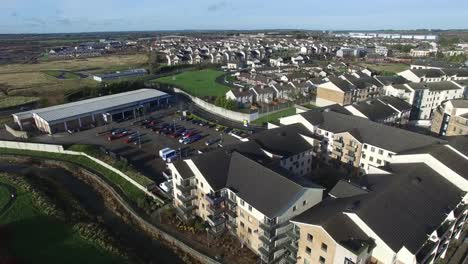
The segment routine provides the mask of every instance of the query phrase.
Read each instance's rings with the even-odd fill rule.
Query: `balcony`
[[[179,205],[179,207],[185,214],[190,213],[196,208],[197,208],[197,206],[190,203],[183,203]]]
[[[225,217],[221,216],[217,216],[209,215],[207,218],[208,223],[213,227],[221,225],[225,223],[226,221]]]
[[[349,152],[345,154],[345,157],[350,161],[354,162],[356,159],[355,154],[353,153],[349,153]]]
[[[263,234],[259,236],[259,240],[265,245],[270,246],[272,246],[275,241],[272,236],[271,237],[269,233],[263,233]]]
[[[226,214],[232,218],[236,218],[237,216],[237,212],[236,208],[231,208],[233,207],[227,206],[229,207],[225,210]]]
[[[196,186],[191,184],[190,181],[182,181],[182,183],[180,184],[176,184],[177,190],[178,188],[181,192],[186,193],[187,193],[196,188]]]
[[[220,195],[221,194],[207,194],[205,197],[208,202],[213,205],[219,204],[227,199],[225,197]]]
[[[207,212],[211,214],[212,215],[217,216],[224,212],[225,210],[226,209],[222,206],[218,205],[210,205],[206,207]]]
[[[298,228],[296,227],[294,227],[294,228],[288,231],[287,234],[292,240],[298,240],[300,236],[300,232]]]
[[[236,229],[237,227],[237,223],[234,221],[226,221],[227,226],[228,226],[232,229]]]
[[[192,194],[190,195],[182,195],[178,194],[177,197],[181,202],[186,203],[191,201],[197,198],[196,197],[196,196]]]
[[[342,147],[344,146],[344,142],[336,140],[334,140],[334,143],[333,143],[335,147],[343,148]]]
[[[276,224],[272,223],[260,223],[260,228],[266,232],[271,233],[271,231],[275,231],[275,230],[277,226]]]
[[[284,248],[290,252],[292,253],[290,254],[296,254],[296,253],[298,250],[297,242],[293,242],[291,243],[286,244],[285,243]]]
[[[344,148],[349,151],[354,151],[352,152],[356,151],[357,147],[357,145],[354,145],[346,144]]]

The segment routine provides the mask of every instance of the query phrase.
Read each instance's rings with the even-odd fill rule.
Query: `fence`
[[[119,170],[116,169],[108,164],[85,153],[65,150],[61,145],[46,144],[34,143],[21,142],[11,141],[0,141],[0,148],[5,148],[25,150],[37,151],[57,153],[63,154],[83,156],[89,159],[111,171],[117,174],[132,184],[143,192],[147,195],[155,199],[160,200],[160,198],[155,195],[147,190],[145,186],[143,186]]]
[[[185,95],[191,99],[191,101],[206,111],[216,115],[219,115],[227,119],[239,122],[246,120],[250,122],[258,118],[259,116],[257,112],[248,114],[246,113],[235,112],[235,111],[225,109],[221,107],[216,106],[201,99],[193,96],[177,88],[174,88],[174,92]]]

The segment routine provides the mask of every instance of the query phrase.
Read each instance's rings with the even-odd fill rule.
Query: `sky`
[[[468,0],[323,0],[319,1],[315,0],[0,0],[0,33],[55,33],[152,30],[213,30],[294,29],[327,30],[368,30],[391,29],[468,29]]]

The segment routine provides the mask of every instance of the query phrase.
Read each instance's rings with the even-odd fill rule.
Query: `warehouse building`
[[[143,77],[144,76],[148,73],[146,69],[132,69],[130,70],[124,71],[120,71],[113,73],[98,75],[93,76],[93,79],[98,82],[111,81],[122,79],[129,78]]]
[[[171,96],[163,92],[152,89],[140,89],[138,90],[95,98],[39,109],[13,114],[13,118],[22,131],[29,126],[34,126],[40,131],[51,134],[65,131],[92,127],[101,125],[130,117],[135,117],[147,112],[155,109],[163,104],[167,104]]]

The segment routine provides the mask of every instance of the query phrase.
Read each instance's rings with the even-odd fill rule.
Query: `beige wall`
[[[258,252],[258,249],[262,244],[259,239],[259,235],[263,232],[262,231],[259,226],[260,222],[259,219],[256,219],[253,214],[252,214],[247,210],[238,204],[237,209],[238,214],[237,221],[237,236],[239,237],[240,241],[250,248],[255,252]],[[242,224],[244,225],[242,228]],[[250,228],[250,233],[249,231]]]
[[[317,99],[321,99],[334,102],[339,104],[342,105],[345,103],[344,93],[340,91],[336,91],[321,87],[318,87],[317,90]]]
[[[301,224],[298,224],[300,228],[300,237],[298,243],[298,260],[297,264],[303,264],[305,259],[310,261],[310,264],[320,263],[318,258],[322,257],[326,259],[324,263],[329,264],[333,264],[335,255],[336,245],[335,241],[324,231],[321,227]],[[327,251],[322,250],[322,243],[327,244]],[[308,234],[312,235],[313,237],[312,241],[308,241]],[[308,246],[311,250],[310,254],[306,253],[306,249]]]

